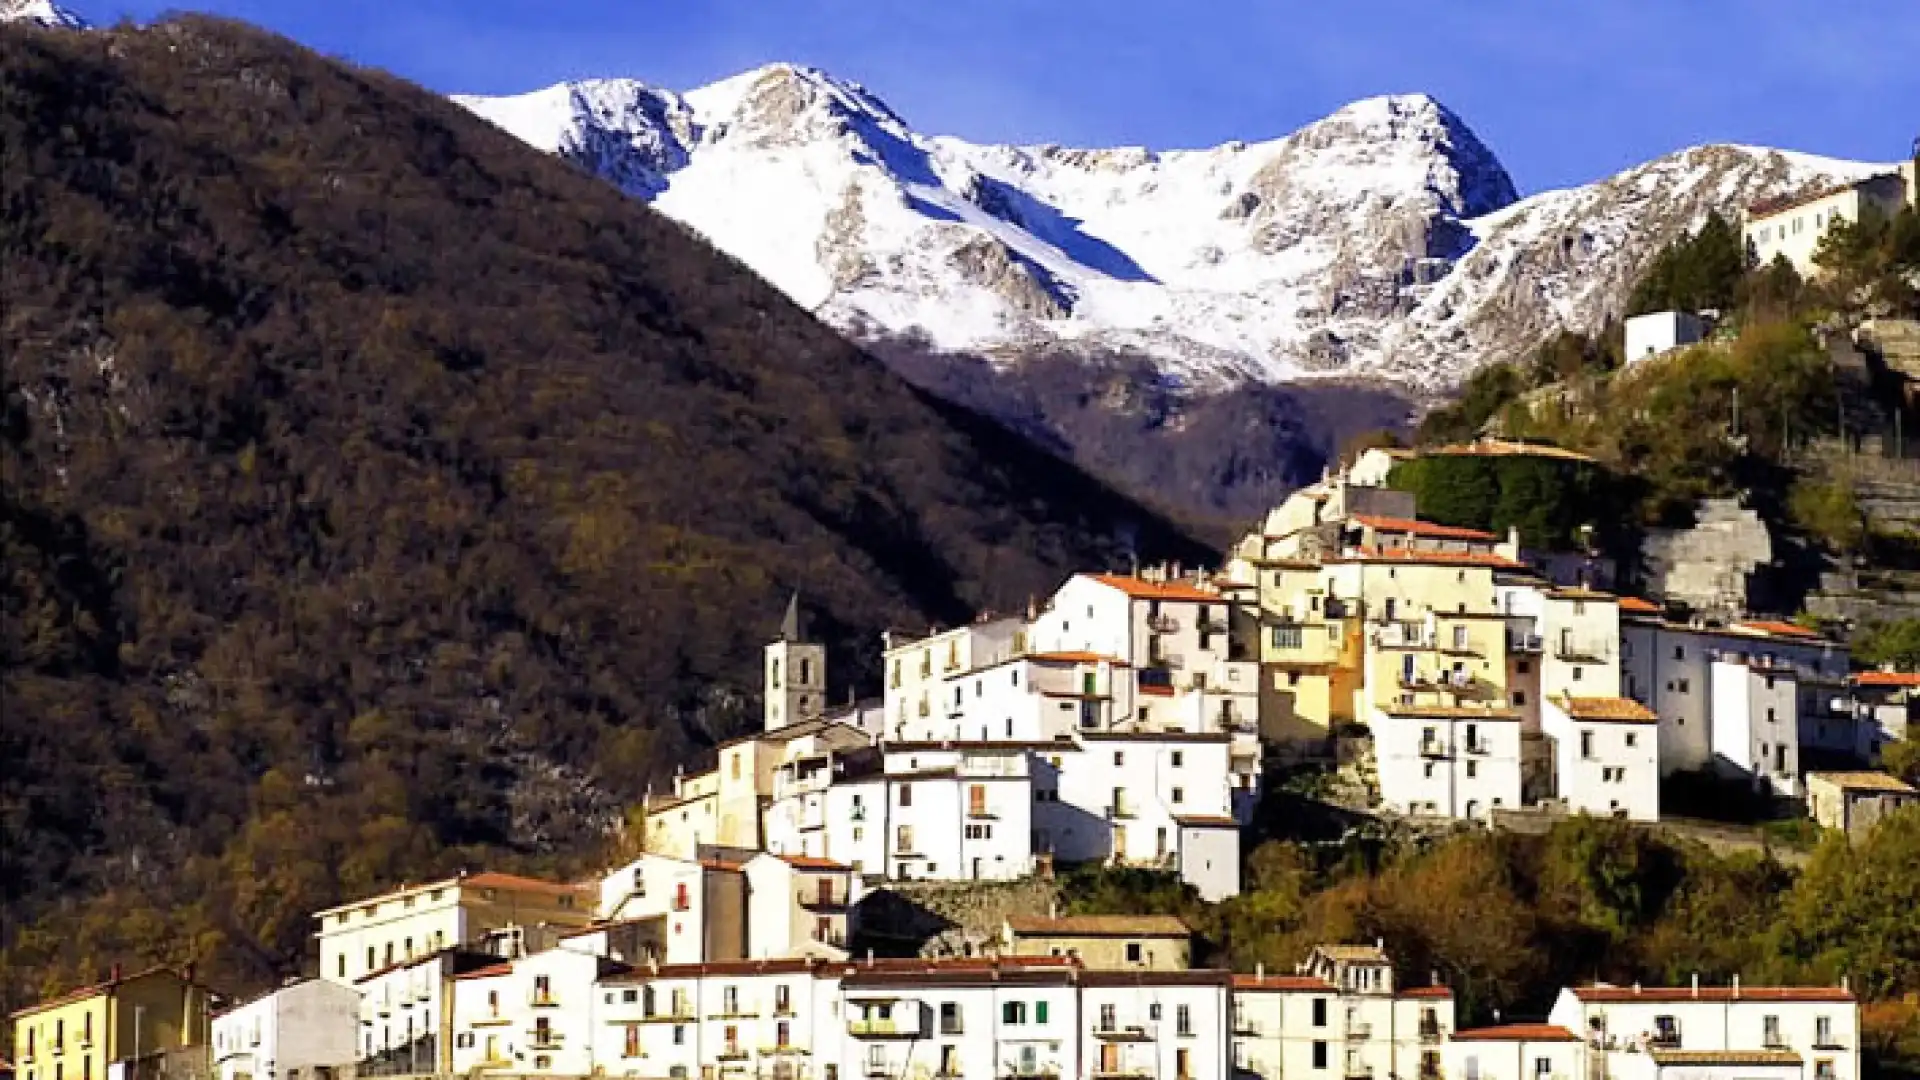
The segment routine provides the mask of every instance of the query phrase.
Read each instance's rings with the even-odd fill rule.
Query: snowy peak
[[[1422,391],[1447,389],[1480,364],[1522,357],[1559,329],[1597,330],[1659,247],[1715,209],[1734,214],[1748,201],[1854,175],[1867,166],[1737,147],[1699,147],[1584,187],[1523,200],[1495,154],[1454,111],[1422,93],[1359,100],[1280,138],[1191,150],[993,145],[916,132],[880,98],[858,84],[806,66],[774,63],[682,94],[626,79],[571,83],[516,97],[456,99],[536,147],[568,157],[703,234],[825,320],[858,337],[906,336],[1010,366],[1035,353],[1146,356],[1170,379],[1199,390],[1330,375],[1384,378]]]
[[[88,27],[87,22],[75,13],[48,0],[0,0],[0,23],[29,23],[50,27],[73,29],[84,29]]]

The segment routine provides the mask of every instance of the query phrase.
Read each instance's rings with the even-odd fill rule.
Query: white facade
[[[748,892],[747,958],[755,960],[816,956],[825,959],[844,959],[852,931],[852,913],[859,898],[858,882],[849,867],[825,859],[761,854],[745,863]]]
[[[1803,278],[1818,271],[1813,259],[1822,236],[1840,219],[1857,222],[1870,205],[1890,219],[1907,200],[1907,180],[1899,174],[1886,174],[1853,182],[1814,197],[1750,209],[1743,226],[1743,238],[1750,258],[1764,267],[1777,257],[1786,259]]]
[[[1230,1063],[1231,1047],[1228,1025],[1231,1010],[1228,975],[1221,972],[1088,972],[1080,974],[1080,1040],[1089,1055],[1088,1072],[1099,1076],[1182,1077],[1225,1077]]]
[[[1752,1060],[1731,1071],[1694,1066],[1712,1077],[1789,1075],[1795,1080],[1859,1080],[1858,1004],[1844,988],[1731,987],[1661,988],[1591,987],[1563,989],[1548,1019],[1581,1037],[1590,1070],[1603,1068],[1609,1076],[1632,1070],[1650,1070],[1659,1055],[1692,1052],[1747,1054]],[[1776,1053],[1798,1056],[1789,1073],[1767,1069],[1763,1063]],[[1681,1075],[1678,1070],[1662,1067],[1660,1074]]]
[[[1689,312],[1661,311],[1630,317],[1625,322],[1625,359],[1628,364],[1662,354],[1704,339],[1705,325],[1697,315]]]
[[[1658,724],[1653,712],[1631,699],[1548,697],[1543,706],[1543,731],[1552,743],[1556,794],[1568,811],[1649,821],[1659,820]]]
[[[980,684],[983,670],[1006,663],[1027,652],[1026,626],[1022,619],[1002,618],[953,629],[914,640],[897,640],[889,634],[884,651],[886,738],[905,741],[926,741],[977,737],[971,729],[963,729],[952,709],[957,699],[967,697]]]
[[[1122,864],[1171,870],[1178,867],[1179,819],[1185,817],[1229,818],[1232,800],[1228,764],[1230,741],[1224,734],[1088,734],[1077,748],[1064,748],[1047,759],[1055,786],[1036,803],[1035,826],[1043,843],[1065,861],[1107,860]]]
[[[662,919],[664,923],[665,963],[674,964],[741,958],[744,946],[746,889],[741,866],[647,853],[603,876],[599,891],[599,915],[606,920]]]
[[[310,1080],[320,1068],[335,1069],[354,1064],[360,1057],[360,993],[347,986],[311,978],[285,987],[214,1017],[211,1022],[212,1066],[219,1080]]]
[[[1407,706],[1377,710],[1372,730],[1383,802],[1398,812],[1484,820],[1493,809],[1516,809],[1522,805],[1520,714],[1507,710]]]
[[[358,981],[358,1056],[364,1071],[395,1072],[433,1072],[445,1068],[450,1045],[446,1037],[445,1020],[450,1003],[449,980],[464,962],[461,954],[441,953],[375,973]]]
[[[1791,795],[1800,791],[1800,764],[1798,744],[1798,686],[1791,670],[1751,664],[1739,658],[1723,657],[1710,663],[1710,701],[1714,767],[1725,774],[1748,778],[1756,788]]]
[[[623,968],[592,953],[563,947],[545,950],[502,965],[453,979],[451,1071],[463,1074],[490,1068],[522,1073],[586,1075],[592,1072],[598,981],[604,975]]]
[[[1549,1024],[1513,1024],[1458,1032],[1448,1039],[1442,1052],[1443,1074],[1456,1080],[1584,1080],[1582,1045],[1579,1038],[1565,1028]]]

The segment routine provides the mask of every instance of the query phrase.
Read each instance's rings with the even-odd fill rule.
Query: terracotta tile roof
[[[1772,620],[1754,620],[1735,624],[1733,630],[1766,635],[1812,640],[1821,640],[1821,635],[1810,629],[1788,622]]]
[[[1622,602],[1615,594],[1582,586],[1555,587],[1546,591],[1550,598],[1557,599],[1606,602]]]
[[[1233,817],[1217,815],[1181,815],[1177,814],[1172,817],[1179,825],[1202,827],[1233,827],[1237,828],[1239,823]]]
[[[1008,916],[1006,925],[1016,934],[1037,936],[1082,937],[1191,937],[1191,929],[1181,920],[1173,916],[1155,915],[1084,915],[1050,919],[1040,917]]]
[[[117,978],[78,987],[48,999],[27,1005],[9,1014],[15,1017],[38,1012],[53,1007],[111,992],[123,985],[158,974],[169,974],[184,983],[189,983],[182,973],[165,965],[155,965]]]
[[[1887,688],[1920,688],[1920,672],[1906,672],[1868,671],[1854,674],[1850,679],[1856,686]]]
[[[1432,537],[1493,542],[1499,539],[1493,534],[1475,529],[1450,526],[1421,520],[1363,514],[1349,514],[1347,521],[1380,531]]]
[[[1845,987],[1790,987],[1742,986],[1736,991],[1730,986],[1700,987],[1697,991],[1689,987],[1648,987],[1586,986],[1569,990],[1581,1002],[1601,1004],[1620,1004],[1636,1002],[1663,1003],[1678,1003],[1693,1000],[1723,1002],[1739,1000],[1785,1002],[1852,1002],[1856,997]]]
[[[1238,991],[1283,992],[1334,992],[1337,988],[1330,982],[1315,976],[1301,975],[1268,975],[1236,974],[1233,978],[1233,988]]]
[[[1619,607],[1622,614],[1656,615],[1660,613],[1662,609],[1657,605],[1642,598],[1627,596],[1619,597]]]
[[[1229,986],[1233,975],[1225,970],[1199,968],[1185,969],[1107,969],[1089,968],[1078,975],[1077,981],[1084,986],[1108,987],[1119,986],[1150,988],[1172,986]]]
[[[1397,996],[1404,998],[1417,999],[1452,999],[1453,993],[1450,987],[1438,985],[1421,986],[1399,991]]]
[[[1062,651],[1028,654],[1024,659],[1044,663],[1106,663],[1124,667],[1130,666],[1125,660],[1089,651]]]
[[[1501,1025],[1456,1031],[1451,1036],[1451,1040],[1461,1042],[1488,1041],[1514,1041],[1537,1042],[1555,1041],[1578,1042],[1580,1038],[1564,1027],[1545,1023],[1513,1023]]]
[[[1553,700],[1575,720],[1596,722],[1657,723],[1657,715],[1639,702],[1619,697],[1573,697],[1563,696]]]
[[[1469,552],[1414,551],[1402,549],[1364,549],[1357,551],[1329,557],[1329,564],[1355,564],[1388,563],[1423,565],[1484,567],[1498,570],[1529,571],[1528,567],[1523,564],[1492,553]]]
[[[1774,215],[1853,189],[1870,182],[1882,180],[1888,177],[1897,177],[1899,173],[1882,173],[1822,188],[1816,188],[1798,195],[1784,195],[1758,201],[1746,207],[1747,226],[1751,226]]]
[[[1915,789],[1903,781],[1886,773],[1866,771],[1836,771],[1832,772],[1811,772],[1805,775],[1808,781],[1819,780],[1834,784],[1846,790],[1915,794]]]
[[[456,975],[452,978],[459,980],[465,980],[498,977],[511,974],[513,965],[509,962],[495,964]]]
[[[1655,1049],[1650,1051],[1650,1055],[1658,1065],[1697,1066],[1739,1066],[1802,1065],[1802,1058],[1797,1052],[1790,1050],[1738,1050],[1720,1051],[1698,1050],[1667,1050]]]
[[[837,871],[851,871],[851,866],[829,859],[803,855],[781,855],[775,857],[798,869]]]
[[[1151,696],[1170,697],[1175,696],[1175,690],[1171,685],[1149,684],[1138,686],[1139,693]]]
[[[594,923],[587,926],[557,935],[562,939],[570,939],[631,926],[664,921],[666,914],[660,914],[612,920]]]
[[[464,887],[488,888],[525,893],[535,893],[553,896],[572,896],[587,891],[585,887],[560,883],[505,873],[485,871],[459,879],[458,884]]]
[[[723,872],[743,872],[744,864],[732,861],[714,858],[700,859],[700,864],[704,869]]]
[[[1118,590],[1133,598],[1217,603],[1223,600],[1217,593],[1199,588],[1187,582],[1151,582],[1140,578],[1113,574],[1090,574],[1085,576],[1096,582]]]
[[[1084,742],[1123,742],[1127,741],[1148,742],[1206,743],[1226,743],[1231,741],[1230,733],[1218,731],[1100,731],[1091,730],[1079,732],[1079,737]]]

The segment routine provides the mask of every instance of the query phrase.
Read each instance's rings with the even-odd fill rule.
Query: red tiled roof
[[[1619,608],[1622,613],[1629,614],[1641,614],[1656,615],[1661,612],[1661,608],[1649,601],[1636,597],[1624,596],[1619,598]]]
[[[1175,696],[1175,690],[1171,685],[1157,684],[1145,684],[1138,687],[1140,694],[1152,696],[1170,697]]]
[[[745,864],[716,858],[700,859],[700,864],[704,869],[725,872],[742,872]]]
[[[560,883],[500,872],[484,871],[458,880],[457,884],[465,887],[488,888],[527,893],[538,893],[555,896],[578,895],[586,890],[581,886]]]
[[[1451,526],[1413,519],[1361,514],[1350,514],[1347,520],[1375,530],[1450,539],[1475,540],[1493,542],[1498,539],[1494,534],[1475,529]]]
[[[1133,598],[1217,603],[1223,599],[1217,593],[1201,589],[1191,584],[1183,582],[1152,582],[1140,578],[1113,574],[1091,574],[1086,576],[1092,580],[1120,591]]]
[[[1552,700],[1567,712],[1574,720],[1600,722],[1655,723],[1658,719],[1657,715],[1639,702],[1619,697],[1563,697]]]
[[[1910,672],[1867,671],[1855,674],[1850,678],[1858,686],[1891,688],[1920,687],[1920,673]]]
[[[1733,629],[1772,635],[1805,639],[1819,639],[1821,635],[1810,629],[1788,622],[1769,620],[1744,621],[1735,625]]]
[[[1056,652],[1029,654],[1024,658],[1035,662],[1074,663],[1106,663],[1124,667],[1131,666],[1124,660],[1089,651],[1062,651]]]
[[[1213,815],[1181,815],[1175,814],[1173,820],[1182,825],[1188,825],[1200,827],[1238,827],[1238,822],[1229,816]]]
[[[781,855],[776,857],[794,867],[800,869],[815,870],[848,871],[853,869],[849,866],[830,859],[803,855]]]
[[[1496,554],[1481,552],[1459,552],[1417,551],[1402,549],[1372,549],[1329,557],[1328,563],[1390,563],[1485,567],[1499,570],[1518,571],[1530,571],[1526,565]]]
[[[1398,992],[1397,996],[1404,998],[1417,999],[1452,999],[1453,993],[1450,987],[1439,985],[1426,986],[1410,988]]]
[[[1545,1023],[1514,1023],[1502,1025],[1455,1031],[1451,1037],[1453,1041],[1514,1041],[1535,1042],[1556,1041],[1577,1042],[1580,1038],[1564,1027]]]
[[[512,963],[499,963],[452,976],[458,980],[464,980],[497,977],[512,974]]]
[[[1287,992],[1332,992],[1337,989],[1331,982],[1315,976],[1303,975],[1262,975],[1236,974],[1233,978],[1233,988],[1238,991]]]
[[[1677,1003],[1692,1000],[1723,1002],[1742,1000],[1788,1002],[1852,1002],[1855,996],[1845,987],[1786,987],[1742,986],[1737,991],[1731,986],[1701,987],[1696,990],[1689,987],[1643,987],[1587,986],[1574,988],[1570,991],[1582,1002],[1604,1004],[1640,1002],[1661,1003]]]

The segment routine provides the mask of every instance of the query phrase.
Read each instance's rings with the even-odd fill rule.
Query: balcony
[[[857,1038],[892,1039],[917,1039],[921,1036],[919,1023],[912,1021],[904,1021],[892,1018],[861,1018],[848,1021],[848,1035]]]
[[[549,1028],[536,1028],[527,1031],[530,1046],[537,1050],[552,1050],[562,1048],[563,1034]]]
[[[1371,1037],[1371,1025],[1367,1023],[1350,1023],[1347,1028],[1346,1036],[1349,1041],[1362,1041]]]
[[[676,1003],[669,1011],[648,1013],[642,1016],[642,1022],[651,1023],[673,1023],[678,1024],[694,1022],[697,1018],[688,1003]]]
[[[854,804],[849,809],[849,819],[854,822],[864,822],[866,818],[865,806],[858,804]]]
[[[1604,641],[1581,641],[1563,637],[1556,642],[1553,652],[1555,658],[1564,662],[1590,664],[1607,662],[1612,654],[1612,647]]]
[[[1371,1066],[1348,1064],[1343,1070],[1343,1077],[1347,1080],[1372,1080],[1374,1074]]]
[[[1418,1030],[1418,1037],[1420,1042],[1429,1044],[1438,1043],[1443,1040],[1443,1033],[1438,1024],[1421,1024]]]
[[[804,1055],[810,1052],[803,1046],[790,1043],[768,1045],[760,1047],[759,1051],[762,1057],[782,1057]]]
[[[1060,1071],[1057,1065],[1003,1063],[997,1073],[1001,1080],[1059,1080]]]
[[[1652,1035],[1647,1042],[1652,1049],[1677,1049],[1681,1047],[1681,1037],[1678,1031],[1660,1031]]]
[[[1108,820],[1129,820],[1135,818],[1136,814],[1133,807],[1127,803],[1117,803],[1105,808],[1105,815]]]
[[[1177,632],[1180,627],[1179,621],[1169,615],[1156,615],[1148,617],[1147,624],[1152,632],[1160,634],[1169,634]]]
[[[1465,744],[1465,752],[1471,755],[1484,756],[1492,753],[1491,744],[1485,739],[1468,740]]]
[[[1141,1065],[1095,1064],[1090,1075],[1098,1080],[1132,1080],[1137,1077],[1146,1080],[1154,1075],[1151,1066]]]
[[[1446,744],[1438,741],[1432,741],[1422,740],[1418,753],[1421,757],[1433,759],[1449,759],[1452,755]]]
[[[1506,636],[1506,647],[1509,652],[1523,654],[1540,654],[1543,650],[1543,640],[1540,635],[1509,631]]]
[[[1156,1024],[1126,1024],[1101,1022],[1094,1027],[1093,1034],[1096,1039],[1109,1042],[1150,1042],[1156,1038]]]
[[[813,911],[827,911],[845,909],[848,905],[848,898],[844,893],[830,892],[825,893],[803,890],[796,893],[795,900],[796,906]]]
[[[745,1060],[750,1056],[745,1048],[738,1046],[725,1046],[720,1049],[715,1056],[718,1061],[738,1061]]]
[[[529,994],[528,1005],[538,1008],[557,1007],[561,1004],[559,1000],[550,990],[534,990]]]
[[[1209,615],[1196,621],[1196,629],[1203,634],[1224,634],[1228,632],[1229,628],[1226,618],[1215,615]]]
[[[970,804],[966,812],[966,818],[974,820],[993,820],[999,816],[984,804]]]
[[[718,1020],[758,1019],[759,1014],[758,1008],[750,1004],[743,1006],[737,1003],[730,1006],[725,1006],[709,1014],[708,1019]]]
[[[1231,1029],[1232,1035],[1246,1037],[1260,1037],[1263,1032],[1263,1028],[1259,1021],[1254,1019],[1236,1016],[1232,1019]]]

